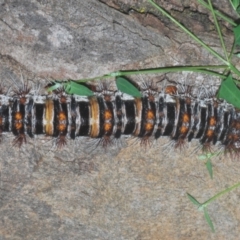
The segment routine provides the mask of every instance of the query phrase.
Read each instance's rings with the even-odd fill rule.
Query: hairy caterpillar
[[[209,149],[213,145],[217,143],[224,146],[226,150],[232,153],[239,152],[240,136],[240,117],[239,113],[232,105],[214,98],[212,94],[203,94],[193,93],[191,86],[179,86],[170,84],[160,91],[156,91],[150,86],[146,89],[142,91],[142,97],[134,97],[119,91],[114,92],[110,91],[95,92],[93,96],[80,96],[68,95],[62,90],[56,90],[52,95],[38,95],[32,94],[29,88],[25,85],[11,96],[7,96],[1,92],[0,97],[0,136],[5,132],[11,132],[15,135],[14,144],[20,146],[26,142],[26,135],[32,138],[36,135],[43,134],[51,136],[56,139],[58,148],[64,146],[67,142],[67,138],[74,139],[78,137],[84,137],[97,138],[104,147],[111,143],[113,139],[119,139],[123,135],[131,135],[139,138],[142,144],[146,144],[152,139],[157,139],[163,136],[168,136],[174,141],[176,147],[181,147],[184,143],[193,139],[199,139],[200,143],[204,149]]]

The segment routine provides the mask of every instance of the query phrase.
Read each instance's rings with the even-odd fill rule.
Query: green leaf
[[[238,8],[240,4],[240,0],[230,0],[231,3],[235,11],[237,8]]]
[[[118,90],[120,90],[122,92],[134,97],[142,97],[142,95],[140,91],[131,83],[126,79],[122,77],[117,77],[116,79],[116,83]]]
[[[210,159],[209,157],[206,163],[206,166],[208,171],[211,178],[212,180],[213,178],[212,164]]]
[[[197,157],[199,158],[197,159],[201,160],[205,160],[209,157],[205,154],[203,154]]]
[[[237,26],[233,28],[235,43],[235,45],[240,45],[240,25]]]
[[[206,208],[204,208],[204,215],[206,220],[212,231],[213,232],[215,232],[213,224],[210,218]]]
[[[55,82],[54,85],[50,86],[52,87],[47,88],[47,91],[50,92],[62,87],[63,87],[64,84],[62,83]]]
[[[234,55],[239,58],[240,58],[240,53],[238,52],[239,53],[235,53]]]
[[[193,196],[188,193],[187,194],[187,195],[189,199],[193,204],[199,206],[197,207],[201,206],[201,205]]]
[[[82,96],[93,96],[94,94],[90,89],[82,84],[74,82],[75,81],[71,81],[65,84],[65,91],[69,94],[74,94]]]
[[[220,87],[219,91],[217,95],[218,98],[224,99],[229,103],[233,105],[237,108],[240,108],[240,100],[239,95],[240,97],[240,91],[237,87],[233,80],[231,75],[229,75],[222,83]]]
[[[200,160],[204,160],[209,159],[215,156],[217,154],[215,153],[206,153],[201,155],[197,158]]]

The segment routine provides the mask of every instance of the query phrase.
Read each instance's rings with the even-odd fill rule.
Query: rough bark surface
[[[50,239],[135,239],[141,240],[166,239],[238,239],[240,230],[239,189],[223,197],[209,206],[209,212],[216,229],[215,235],[211,232],[202,215],[187,198],[186,193],[190,193],[202,202],[229,186],[239,182],[240,160],[234,161],[225,156],[213,160],[214,180],[210,179],[204,163],[198,160],[198,154],[191,154],[197,145],[187,147],[181,151],[166,147],[167,139],[158,140],[151,148],[143,149],[136,140],[123,140],[122,147],[112,146],[106,150],[98,148],[91,152],[91,147],[94,143],[85,139],[68,142],[68,146],[60,151],[52,147],[52,140],[46,137],[39,137],[33,140],[28,139],[28,144],[19,149],[12,147],[13,136],[5,135],[0,146],[0,240],[15,239],[35,240]],[[8,1],[0,0],[0,77],[1,83],[7,87],[17,88],[21,83],[21,77],[30,84],[45,86],[46,79],[76,79],[96,76],[122,69],[137,69],[176,65],[215,64],[216,60],[162,16],[156,17],[156,12],[145,1],[123,0],[119,1],[109,0],[80,0],[76,1],[54,0],[34,0]],[[207,11],[198,6],[195,1],[157,1],[169,10],[187,26],[199,35],[216,50],[220,49],[217,37]],[[173,74],[169,77],[176,81],[187,77],[187,82],[196,79],[202,83],[205,76],[193,74]],[[230,9],[224,1],[215,2],[230,14]],[[229,46],[231,41],[227,26],[223,27]],[[151,9],[154,14],[140,14],[141,9]],[[141,76],[145,81],[151,77]]]

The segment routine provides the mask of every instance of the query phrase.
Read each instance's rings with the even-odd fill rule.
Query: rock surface
[[[202,215],[187,198],[186,193],[190,193],[202,203],[220,191],[239,182],[240,160],[232,160],[225,156],[213,159],[214,179],[210,179],[204,163],[198,160],[199,153],[192,154],[198,144],[194,142],[181,151],[169,146],[168,139],[158,140],[151,148],[143,149],[136,140],[123,140],[122,147],[112,146],[105,150],[100,148],[90,151],[95,142],[84,139],[69,141],[67,146],[60,151],[55,149],[51,139],[43,136],[30,141],[20,149],[12,147],[13,135],[4,135],[0,148],[0,240],[77,239],[135,239],[139,240],[178,239],[238,239],[240,218],[238,203],[240,199],[239,190],[224,196],[209,206],[209,212],[217,232],[212,234]],[[160,20],[152,14],[141,14],[135,11],[143,6],[150,8],[145,1],[108,1],[87,0],[69,1],[60,0],[2,1],[0,9],[0,69],[1,83],[7,87],[18,88],[22,79],[31,85],[43,87],[48,79],[76,79],[99,76],[117,70],[152,68],[159,66],[206,64],[213,64],[217,61],[162,16]],[[213,31],[205,28],[213,26],[204,11],[204,20],[196,19],[195,26],[205,40],[218,51],[219,47]],[[189,74],[170,74],[176,81],[189,76],[190,81],[195,78],[202,83],[205,76]],[[183,6],[175,1],[171,1],[173,6],[178,6],[179,13]],[[199,9],[197,5],[191,5],[191,8]],[[149,78],[142,74],[141,78],[145,80]],[[201,21],[209,23],[204,25]]]

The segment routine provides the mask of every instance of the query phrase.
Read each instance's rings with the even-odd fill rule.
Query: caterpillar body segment
[[[203,147],[208,149],[211,145],[218,144],[224,145],[226,149],[232,152],[239,151],[240,133],[240,116],[238,111],[230,104],[208,97],[193,96],[190,91],[191,87],[187,87],[187,93],[182,91],[178,91],[175,86],[168,86],[160,92],[149,90],[144,90],[141,97],[133,97],[118,91],[116,92],[104,91],[101,93],[97,92],[94,96],[80,96],[68,95],[62,91],[51,95],[42,95],[30,94],[30,90],[25,86],[24,90],[17,92],[12,96],[0,95],[0,135],[6,132],[12,132],[15,136],[14,145],[20,146],[27,141],[26,135],[32,138],[36,135],[44,134],[53,137],[56,141],[58,148],[67,144],[67,139],[75,139],[79,137],[86,137],[99,139],[100,143],[105,147],[112,143],[112,139],[119,139],[123,135],[136,137],[140,139],[142,144],[146,144],[152,139],[157,139],[163,136],[167,136],[174,141],[176,147],[180,147],[186,142],[197,138]]]

